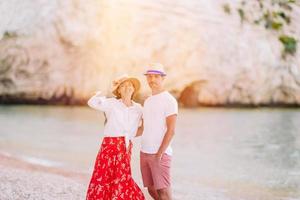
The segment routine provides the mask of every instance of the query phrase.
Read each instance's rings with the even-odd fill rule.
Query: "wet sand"
[[[76,200],[85,200],[86,188],[89,181],[89,174],[71,171],[67,171],[64,169],[52,167],[47,167],[33,164],[22,161],[15,158],[0,154],[0,199],[3,200]],[[215,191],[203,188],[199,188],[199,192],[198,197],[202,199],[225,200],[230,200],[222,195],[222,194]],[[189,195],[183,193],[178,196],[174,196],[174,200],[185,199],[195,199],[193,194]],[[143,191],[147,200],[151,199],[144,188]]]
[[[67,171],[64,169],[32,164],[4,155],[0,154],[0,200],[53,200],[84,200],[90,177],[90,174],[71,171]],[[151,198],[144,192],[147,199]]]

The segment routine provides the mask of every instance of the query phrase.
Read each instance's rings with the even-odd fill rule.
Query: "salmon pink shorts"
[[[166,188],[170,187],[171,183],[170,174],[171,162],[172,158],[169,154],[164,153],[160,161],[159,161],[155,158],[155,154],[149,154],[141,152],[140,153],[140,165],[143,182],[144,187],[153,187],[157,190]]]

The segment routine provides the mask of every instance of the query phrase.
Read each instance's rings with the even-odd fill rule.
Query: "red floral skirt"
[[[126,150],[125,137],[104,137],[101,147],[96,159],[92,176],[89,185],[87,193],[86,200],[144,200],[145,198],[141,190],[138,186],[134,181],[131,174],[131,169],[130,165],[132,144],[131,141],[127,152]]]

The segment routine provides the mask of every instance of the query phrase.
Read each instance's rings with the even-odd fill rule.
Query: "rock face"
[[[111,80],[120,74],[127,73],[138,76],[144,84],[140,96],[144,96],[148,89],[142,74],[146,65],[152,62],[160,62],[164,64],[168,73],[166,88],[173,91],[183,104],[188,106],[241,104],[246,105],[264,105],[277,104],[300,105],[300,54],[298,49],[296,55],[281,59],[282,47],[276,34],[252,23],[241,23],[237,11],[227,15],[222,8],[226,1],[219,0],[209,1],[205,0],[175,1],[162,0],[154,1],[147,0],[143,1],[134,0],[112,1],[77,0],[29,1],[13,0],[0,3],[0,102],[61,103],[65,104],[82,103],[97,89],[109,93]],[[289,30],[298,41],[300,38],[300,6],[294,4]],[[231,1],[235,11],[239,1]]]

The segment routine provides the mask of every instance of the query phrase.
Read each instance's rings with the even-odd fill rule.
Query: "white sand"
[[[86,191],[86,181],[79,180],[76,176],[72,177],[65,177],[64,175],[51,173],[39,170],[29,170],[29,168],[25,169],[22,167],[21,169],[13,168],[9,168],[6,166],[0,165],[0,199],[3,200],[84,200]],[[212,191],[206,191],[199,188],[198,198],[195,198],[195,194],[191,193],[190,195],[186,193],[179,194],[175,199],[188,200],[198,199],[221,200],[229,200],[229,199]],[[145,198],[150,199],[147,193]]]
[[[4,166],[0,166],[0,199],[3,200],[48,200],[53,199],[70,200],[85,199],[85,191],[86,189],[84,184],[74,180],[59,175],[53,174],[49,174],[44,172],[28,171],[21,169],[10,169]]]
[[[58,200],[81,200],[85,198],[86,187],[88,179],[89,178],[87,174],[81,174],[73,172],[67,172],[60,169],[45,167],[31,164],[12,158],[6,156],[0,155],[0,199],[3,200]]]
[[[14,158],[8,157],[0,154],[0,200],[84,200],[88,183],[90,178],[90,174],[86,174],[67,171],[65,169],[53,168],[36,165],[21,161]],[[174,200],[248,200],[253,198],[229,197],[223,191],[216,188],[208,188],[202,187],[195,191],[194,189],[190,189],[189,185],[194,183],[186,183],[187,188],[173,186]],[[147,200],[151,200],[145,189],[143,191]],[[272,198],[254,198],[258,200],[268,200]],[[286,198],[289,200],[295,200]]]
[[[90,174],[86,174],[69,171],[65,171],[65,169],[47,167],[28,163],[11,157],[0,154],[0,200],[85,200],[86,191],[90,178]],[[144,189],[143,191],[147,199],[151,199]]]

